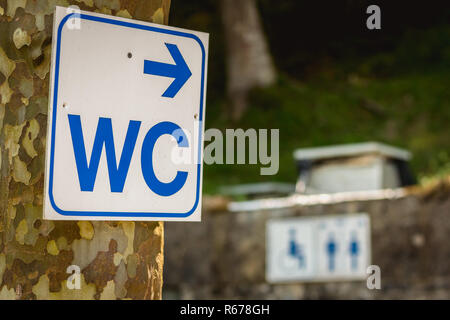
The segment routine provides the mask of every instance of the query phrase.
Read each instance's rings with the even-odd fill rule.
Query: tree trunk
[[[61,6],[77,5],[84,10],[167,24],[170,4],[170,0],[58,0],[54,1],[40,0],[0,0],[0,143],[1,147],[0,172],[0,299],[161,299],[163,259],[163,222],[128,222],[44,221],[42,216],[45,152],[53,12],[55,3]],[[78,277],[72,274],[78,266],[81,272]],[[77,277],[80,285],[77,290]]]
[[[250,89],[257,87],[265,87],[274,83],[276,77],[275,71],[271,57],[261,24],[259,15],[255,0],[222,0],[222,17],[224,28],[227,51],[227,93],[232,109],[232,120],[239,120],[247,108],[247,96]]]

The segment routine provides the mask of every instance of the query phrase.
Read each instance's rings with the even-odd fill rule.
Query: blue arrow
[[[164,97],[173,98],[183,86],[192,74],[177,46],[173,44],[165,43],[175,63],[176,64],[168,64],[154,61],[144,60],[144,74],[156,75],[165,77],[174,78],[172,83],[162,95]]]

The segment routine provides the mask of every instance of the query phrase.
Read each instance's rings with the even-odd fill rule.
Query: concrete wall
[[[165,243],[165,261],[163,298],[198,299],[216,298],[223,299],[414,299],[437,298],[450,299],[450,184],[446,182],[428,191],[421,190],[400,199],[388,200],[359,201],[325,205],[307,206],[269,211],[231,213],[226,211],[214,212],[204,209],[202,223],[166,223]],[[366,212],[371,216],[372,250],[372,263],[381,266],[381,290],[368,290],[365,281],[272,285],[265,282],[265,225],[268,218],[354,213]]]

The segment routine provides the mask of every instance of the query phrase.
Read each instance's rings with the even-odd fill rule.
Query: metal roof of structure
[[[293,155],[295,160],[319,160],[323,159],[347,157],[365,154],[377,154],[391,158],[408,161],[412,157],[411,153],[407,150],[391,146],[377,142],[367,142],[365,143],[361,143],[337,145],[327,146],[323,147],[303,148],[295,150]]]

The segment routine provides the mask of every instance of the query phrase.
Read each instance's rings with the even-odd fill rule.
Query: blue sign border
[[[144,25],[101,17],[77,13],[72,13],[65,16],[61,21],[58,27],[56,46],[55,71],[53,102],[53,112],[51,134],[50,166],[49,171],[49,184],[48,189],[50,202],[54,210],[60,214],[66,216],[99,216],[122,217],[150,217],[173,218],[185,218],[191,215],[195,210],[199,204],[200,188],[201,161],[197,165],[197,182],[195,203],[191,209],[185,213],[169,213],[147,212],[117,212],[95,211],[69,211],[63,210],[56,205],[53,195],[53,177],[54,157],[57,111],[58,86],[59,74],[59,64],[61,48],[61,32],[64,25],[70,18],[79,18],[92,21],[107,23],[115,25],[161,33],[190,38],[198,42],[202,52],[202,70],[201,79],[200,102],[199,121],[203,121],[204,90],[205,68],[205,49],[202,42],[196,35],[189,33],[179,31],[163,29],[157,27]],[[202,126],[199,126],[198,153],[198,159],[201,160],[201,149]]]

